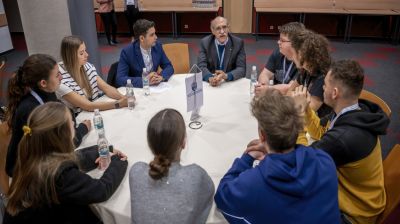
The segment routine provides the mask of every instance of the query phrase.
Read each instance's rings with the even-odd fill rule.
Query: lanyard
[[[219,62],[219,69],[223,70],[222,69],[223,61],[225,51],[226,45],[225,45],[221,55],[219,54],[219,50],[218,45],[215,41],[216,51],[217,49],[217,54]]]
[[[290,72],[293,65],[293,63],[292,61],[287,71],[286,70],[286,57],[284,57],[283,66],[283,71],[285,74],[284,79],[282,81],[283,84],[285,84],[285,81],[288,77]]]
[[[338,117],[347,112],[355,110],[359,110],[361,109],[358,104],[357,102],[356,104],[343,108],[331,121],[330,125],[328,129],[328,130],[332,129],[334,124],[338,118]]]
[[[31,90],[30,93],[40,104],[41,105],[45,104],[44,103],[42,99],[35,91]]]
[[[311,79],[312,79],[311,75],[310,75],[307,73],[306,72],[303,84],[304,87],[308,88],[311,83]]]

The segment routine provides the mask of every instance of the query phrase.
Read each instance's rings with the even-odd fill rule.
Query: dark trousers
[[[117,23],[116,15],[114,10],[110,11],[112,12],[106,13],[100,13],[100,15],[104,25],[104,28],[106,35],[108,43],[112,42],[111,41],[110,32],[110,27],[111,29],[112,41],[116,42]]]
[[[134,5],[127,5],[127,9],[126,9],[125,13],[127,20],[129,28],[130,35],[133,37],[134,36],[133,27],[134,23],[139,19],[139,10],[137,7],[136,9]]]

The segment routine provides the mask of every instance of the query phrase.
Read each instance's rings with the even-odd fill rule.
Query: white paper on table
[[[161,93],[166,91],[170,89],[171,87],[171,85],[166,82],[162,82],[157,85],[155,86],[150,86],[150,92],[155,93]]]
[[[194,111],[192,110],[199,109],[203,104],[203,92],[202,73],[200,72],[201,73],[196,73],[192,76],[188,76],[185,80],[186,87],[187,105],[187,112]]]

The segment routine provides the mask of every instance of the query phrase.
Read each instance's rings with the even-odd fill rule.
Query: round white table
[[[191,129],[187,126],[187,141],[186,148],[182,151],[181,162],[184,165],[195,163],[204,168],[212,179],[216,189],[223,176],[231,166],[235,158],[240,157],[249,142],[253,139],[258,138],[256,119],[251,115],[250,108],[249,80],[244,78],[231,82],[227,82],[218,87],[212,87],[207,83],[203,82],[204,104],[200,111],[202,128],[197,130]],[[186,104],[185,79],[186,74],[173,75],[166,85],[170,87],[161,92],[152,92],[150,96],[144,96],[142,89],[135,89],[136,105],[132,111],[126,108],[101,112],[104,122],[106,136],[111,145],[127,154],[129,163],[127,172],[119,188],[108,201],[93,205],[105,223],[110,224],[129,224],[131,215],[129,181],[128,175],[130,167],[138,161],[150,162],[153,156],[147,144],[146,130],[148,122],[155,113],[165,108],[174,108],[182,114],[187,125],[190,121],[190,113],[187,113]],[[207,223],[227,223],[222,215],[213,204]],[[97,143],[97,136],[93,127],[79,148],[90,146]],[[93,119],[93,112],[81,112],[77,118],[77,122],[87,119]],[[98,177],[101,175],[100,171],[95,170],[88,173],[94,177]],[[104,96],[98,100],[103,101],[112,100]],[[125,93],[125,88],[119,88],[120,93]]]

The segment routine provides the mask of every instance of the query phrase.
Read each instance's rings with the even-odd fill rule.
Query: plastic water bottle
[[[257,83],[257,73],[256,66],[253,65],[252,68],[250,79],[250,96],[253,97],[255,93],[255,86]]]
[[[101,115],[99,111],[99,109],[95,109],[94,111],[94,115],[93,120],[94,127],[96,131],[99,136],[101,135],[105,135],[104,126],[103,120]]]
[[[146,68],[143,68],[142,76],[143,84],[143,88],[145,96],[146,96],[150,95],[149,82],[148,76],[148,72],[147,72]]]
[[[135,106],[135,97],[134,90],[133,86],[131,82],[131,79],[129,79],[127,80],[126,89],[126,95],[128,103],[128,108],[132,111]]]
[[[98,144],[99,158],[99,169],[101,170],[105,170],[107,169],[109,165],[111,160],[110,155],[108,142],[104,134],[99,135],[99,136],[97,144]]]

